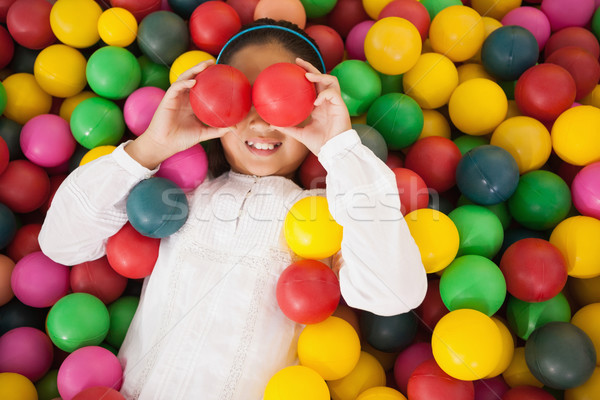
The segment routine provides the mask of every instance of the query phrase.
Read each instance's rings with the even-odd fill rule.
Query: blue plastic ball
[[[507,200],[516,190],[519,180],[519,171],[517,163],[511,154],[498,146],[490,145],[482,145],[467,152],[459,162],[456,171],[457,186],[463,195],[476,204],[485,205],[496,204]]]
[[[126,207],[128,218],[132,226],[142,235],[154,238],[163,238],[171,235],[181,228],[186,221],[188,216],[188,205],[186,197],[183,191],[173,182],[165,178],[154,177],[142,181],[135,186],[131,191],[128,197]]]
[[[537,40],[530,31],[520,26],[512,25],[499,27],[489,35],[484,42],[481,49],[481,57],[482,63],[485,69],[489,74],[498,79],[508,81],[512,81],[518,79],[524,71],[535,65],[539,56],[539,48]]]
[[[0,203],[0,249],[3,248],[11,242],[14,237],[16,233],[17,228],[17,224],[16,219],[12,211],[4,204]]]

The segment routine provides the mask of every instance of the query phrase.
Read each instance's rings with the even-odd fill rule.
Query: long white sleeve
[[[329,140],[321,149],[318,156],[320,162],[327,171],[326,193],[331,214],[343,228],[343,235],[341,252],[343,263],[339,274],[341,291],[345,301],[351,306],[385,316],[401,314],[417,307],[423,300],[427,286],[427,279],[418,248],[400,211],[400,201],[394,174],[373,152],[362,144],[355,130],[349,130]]]
[[[57,191],[45,219],[38,239],[43,252],[56,262],[67,265],[72,265],[99,258],[105,254],[105,247],[107,239],[118,231],[127,222],[126,199],[131,189],[142,180],[151,176],[154,172],[143,167],[130,157],[124,150],[125,142],[110,154],[79,167],[70,174]]]

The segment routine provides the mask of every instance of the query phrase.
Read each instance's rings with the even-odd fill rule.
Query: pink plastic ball
[[[208,168],[208,162],[206,154],[202,146],[198,144],[188,149],[174,155],[163,161],[156,175],[156,176],[169,179],[175,183],[183,190],[187,192],[193,190],[203,182],[207,174]]]
[[[422,342],[413,344],[405,349],[397,356],[393,370],[395,382],[402,393],[407,394],[407,387],[409,379],[415,369],[423,362],[430,359],[433,359],[431,344],[427,342]]]
[[[140,88],[136,90],[128,96],[123,109],[125,123],[131,132],[139,137],[148,127],[157,108],[166,91],[156,87],[149,86]]]
[[[71,133],[69,123],[59,116],[52,114],[43,114],[30,119],[23,127],[21,131],[20,144],[24,155],[32,162],[42,167],[56,167],[68,161],[75,151],[76,145],[76,141]]]
[[[508,12],[502,19],[501,22],[503,26],[512,25],[520,26],[530,31],[537,40],[540,52],[544,47],[551,34],[551,28],[550,23],[546,15],[538,9],[533,7],[518,7]]]
[[[18,327],[7,332],[0,337],[0,373],[5,372],[11,372],[20,374],[35,382],[44,376],[51,367],[53,359],[53,346],[49,337],[40,330],[30,327]]]
[[[346,41],[346,47],[348,58],[351,59],[366,60],[364,49],[364,43],[366,35],[370,28],[374,25],[375,21],[369,20],[358,23],[352,28],[348,34]]]
[[[122,369],[119,361],[115,355],[110,351],[102,347],[96,346],[87,346],[74,351],[64,360],[59,369],[57,379],[58,390],[63,400],[71,400],[79,393],[88,388],[98,386],[103,386],[119,390],[122,383]]]
[[[600,162],[596,162],[585,167],[580,171],[576,175],[571,186],[573,203],[576,208],[581,214],[599,219],[600,219]]]
[[[23,303],[29,306],[40,308],[50,307],[57,301],[68,293],[70,285],[69,276],[69,267],[54,262],[40,251],[29,254],[21,259],[16,265],[11,276],[11,285],[16,297]]]
[[[577,26],[581,27],[586,25],[590,21],[595,10],[595,0],[543,0],[541,4],[541,10],[547,16],[553,32],[568,27]]]

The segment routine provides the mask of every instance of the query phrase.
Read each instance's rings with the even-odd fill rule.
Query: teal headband
[[[265,29],[269,28],[282,30],[291,33],[304,40],[311,46],[317,55],[320,61],[321,65],[321,69],[323,73],[326,73],[326,68],[322,57],[317,47],[307,38],[301,34],[291,29],[284,27],[276,25],[258,25],[239,32],[227,41],[221,50],[217,58],[216,63],[218,64],[220,60],[221,56],[226,48],[236,39],[242,35],[249,32],[261,29]]]

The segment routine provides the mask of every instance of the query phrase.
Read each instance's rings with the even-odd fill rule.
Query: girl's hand
[[[308,122],[296,127],[275,127],[281,132],[289,135],[303,144],[313,153],[317,155],[322,147],[328,140],[341,133],[352,128],[350,117],[346,106],[342,98],[339,83],[336,77],[319,72],[319,70],[311,64],[297,57],[296,63],[307,71],[306,78],[315,84],[317,92],[317,97],[314,103],[315,107]]]
[[[149,169],[153,169],[163,161],[176,153],[189,148],[202,141],[219,137],[228,132],[226,128],[216,128],[204,125],[193,113],[189,100],[189,92],[196,82],[194,78],[197,74],[214,64],[214,60],[207,60],[182,73],[178,78],[167,90],[155,113],[149,126],[146,131],[126,147],[126,151],[141,164]]]

